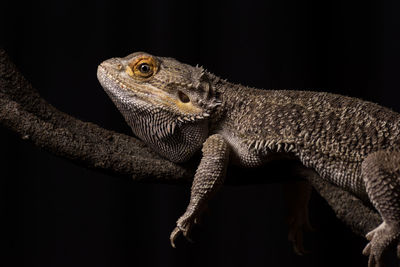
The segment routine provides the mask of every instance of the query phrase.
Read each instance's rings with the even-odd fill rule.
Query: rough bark
[[[16,68],[6,54],[4,50],[0,49],[0,124],[14,132],[25,140],[29,140],[37,146],[59,156],[79,163],[89,168],[93,168],[108,172],[119,174],[131,175],[134,180],[159,183],[171,183],[190,182],[194,174],[195,164],[177,165],[162,158],[145,146],[141,141],[129,136],[104,129],[92,123],[81,121],[58,110],[45,101]],[[374,228],[380,223],[380,218],[376,212],[367,207],[360,201],[347,192],[331,184],[320,179],[311,179],[311,183],[321,196],[326,199],[341,219],[350,226],[355,233],[362,235]],[[249,183],[249,181],[238,181],[233,182],[237,185]]]
[[[130,174],[136,179],[153,179],[167,182],[176,180],[189,179],[192,174],[191,170],[164,160],[138,140],[128,136],[104,129],[92,123],[78,120],[58,110],[44,100],[32,86],[21,74],[7,56],[4,50],[0,50],[0,124],[12,130],[23,139],[32,141],[35,145],[59,156],[79,162],[90,168],[106,170],[121,174]]]

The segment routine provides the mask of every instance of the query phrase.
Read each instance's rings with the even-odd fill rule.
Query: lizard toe
[[[383,255],[387,250],[394,242],[398,242],[398,238],[400,234],[400,227],[395,225],[384,222],[379,226],[370,232],[365,237],[370,241],[364,249],[363,252],[364,255],[369,256],[368,267],[379,267],[383,265]]]
[[[362,254],[366,256],[369,256],[370,254],[371,249],[371,245],[369,242],[363,250]]]
[[[181,230],[177,227],[176,226],[172,232],[171,231],[170,240],[171,246],[174,248],[176,248],[175,242],[178,237],[181,233]]]
[[[400,239],[397,246],[397,256],[400,260]]]
[[[193,243],[193,240],[189,237],[189,233],[190,233],[188,229],[182,229],[182,228],[178,226],[174,228],[174,229],[171,233],[170,238],[171,246],[174,248],[176,248],[175,242],[180,235],[182,234],[185,238],[187,240],[192,243]]]
[[[193,226],[198,219],[193,213],[185,213],[184,215],[179,218],[173,231],[172,231],[170,236],[171,246],[175,248],[175,242],[179,236],[180,235],[182,234],[189,242],[193,243],[193,241],[190,237],[190,233]]]

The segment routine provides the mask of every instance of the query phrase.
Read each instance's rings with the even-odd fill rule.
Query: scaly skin
[[[295,158],[302,162],[306,173],[319,176],[373,205],[381,215],[383,223],[365,237],[370,241],[362,253],[369,256],[369,266],[381,266],[383,253],[391,244],[396,244],[400,255],[400,148],[400,115],[384,107],[358,99],[334,94],[307,91],[261,90],[230,83],[200,68],[187,65],[170,58],[156,57],[139,51],[124,58],[113,58],[102,63],[98,69],[98,79],[104,88],[123,115],[135,134],[160,154],[175,162],[183,162],[191,158],[196,151],[202,150],[203,156],[194,178],[189,205],[171,235],[172,246],[180,232],[186,237],[210,198],[223,183],[226,168],[229,162],[246,167],[257,167],[273,159]]]

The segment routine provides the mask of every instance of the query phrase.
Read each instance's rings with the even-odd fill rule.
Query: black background
[[[86,121],[94,122],[105,128],[130,134],[130,130],[96,80],[96,66],[109,57],[124,56],[135,51],[145,51],[156,55],[174,57],[186,63],[203,65],[210,71],[231,81],[261,88],[298,88],[334,92],[373,101],[400,111],[399,94],[400,1],[293,1],[289,0],[247,1],[208,1],[190,2],[145,0],[128,2],[102,1],[87,3],[76,1],[0,2],[0,45],[4,47],[18,67],[48,101],[61,110]],[[188,202],[189,186],[136,184],[128,178],[115,177],[86,169],[42,151],[21,140],[8,130],[1,128],[0,133],[0,204],[1,208],[0,253],[5,266],[281,266],[366,266],[368,260],[360,254],[366,242],[355,235],[338,220],[324,201],[314,193],[311,202],[312,223],[318,230],[307,235],[306,245],[313,253],[302,257],[295,256],[286,238],[287,232],[284,222],[285,210],[279,184],[224,187],[212,202],[203,226],[195,232],[194,245],[179,239],[177,250],[170,247],[168,238],[177,218],[183,213]],[[272,178],[266,173],[260,173],[266,179]]]

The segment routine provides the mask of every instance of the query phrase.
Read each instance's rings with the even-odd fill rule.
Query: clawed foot
[[[398,237],[399,239],[400,233],[400,226],[398,225],[388,224],[384,221],[382,224],[372,231],[367,234],[365,238],[370,241],[364,249],[362,253],[366,256],[369,256],[368,267],[382,267],[383,265],[382,256],[386,249],[395,242],[399,242]],[[397,249],[397,256],[400,257],[400,244],[398,244]]]
[[[176,247],[175,242],[179,235],[182,234],[189,242],[193,242],[190,238],[190,232],[192,228],[194,225],[199,223],[199,218],[196,217],[193,213],[194,212],[185,212],[185,214],[178,219],[177,224],[177,225],[170,235],[170,239],[171,245],[174,249]]]

